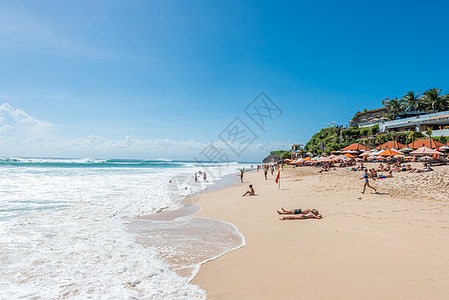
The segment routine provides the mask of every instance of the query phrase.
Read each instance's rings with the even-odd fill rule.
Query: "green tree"
[[[284,151],[281,156],[280,158],[283,159],[291,159],[291,152],[289,151]]]
[[[429,139],[429,145],[431,148],[432,142],[432,129],[429,127],[427,127],[426,134],[428,135]]]
[[[447,98],[445,94],[444,97],[440,94],[442,90],[443,89],[432,88],[423,93],[423,101],[425,105],[426,111],[434,113],[440,111],[447,109]]]
[[[385,141],[384,142],[384,137],[381,135],[379,135],[375,137],[374,141],[376,146],[383,144]]]
[[[407,137],[410,141],[411,139],[412,145],[413,150],[414,148],[414,142],[417,137],[418,137],[418,133],[416,131],[412,131],[410,132],[409,132]]]
[[[404,106],[407,112],[408,111],[419,111],[421,102],[421,96],[420,98],[421,92],[419,92],[415,93],[413,89],[412,91],[407,92],[402,98]]]
[[[401,99],[394,98],[396,99],[386,99],[382,101],[382,103],[388,110],[388,116],[390,119],[394,119],[400,115],[403,111],[404,107],[403,102]]]

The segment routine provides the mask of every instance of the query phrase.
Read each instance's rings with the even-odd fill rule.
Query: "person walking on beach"
[[[249,196],[254,196],[255,194],[255,192],[252,186],[253,185],[249,185],[249,190],[241,196],[251,195]]]
[[[244,169],[241,169],[243,170],[239,170],[241,171],[240,175],[241,183],[243,183]]]
[[[268,167],[266,167],[265,166],[264,171],[265,180],[267,180]]]
[[[365,168],[365,173],[363,177],[359,179],[365,179],[364,187],[362,193],[363,194],[365,193],[366,187],[372,188],[375,192],[376,194],[377,192],[376,188],[372,187],[369,183],[368,169],[367,171]],[[375,178],[372,179],[375,180]]]

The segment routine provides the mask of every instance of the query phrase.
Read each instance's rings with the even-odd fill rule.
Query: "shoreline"
[[[376,180],[373,184],[379,189],[379,194],[368,192],[362,196],[361,173],[338,169],[322,174],[317,173],[318,169],[313,167],[287,168],[281,174],[281,190],[277,190],[274,180],[275,176],[269,175],[269,181],[262,180],[263,174],[255,172],[245,174],[245,183],[205,194],[197,203],[203,208],[193,216],[222,220],[235,225],[247,241],[246,246],[203,264],[191,283],[199,286],[206,291],[209,299],[266,299],[283,298],[332,299],[358,299],[362,298],[385,299],[444,299],[449,292],[449,285],[443,279],[449,277],[449,224],[446,217],[449,212],[449,202],[442,200],[447,193],[439,177],[449,175],[449,167],[435,167],[434,172],[416,174],[398,173],[391,179]],[[281,221],[275,210],[282,207],[287,208],[317,208],[324,215],[322,220],[303,220]],[[417,184],[419,178],[423,182],[436,181],[443,189],[433,190],[436,198],[430,197],[426,186]],[[250,183],[254,185],[257,197],[240,197]],[[424,194],[418,199],[410,199],[408,195],[414,192]],[[407,191],[400,191],[401,186],[407,186]],[[409,190],[412,185],[416,185],[415,190]]]
[[[178,202],[182,206],[173,210],[163,210],[157,213],[149,215],[145,215],[130,219],[127,226],[129,232],[135,237],[137,242],[145,247],[149,247],[154,246],[155,241],[150,239],[154,235],[161,235],[157,231],[170,232],[165,238],[158,241],[165,240],[158,246],[163,248],[173,246],[170,238],[187,238],[187,240],[194,238],[196,242],[201,244],[201,236],[209,237],[213,234],[228,236],[223,242],[217,241],[218,246],[214,246],[210,243],[206,252],[210,252],[210,255],[200,258],[197,252],[192,250],[188,242],[180,252],[178,249],[179,255],[173,256],[163,252],[159,252],[159,256],[164,262],[170,266],[169,268],[190,283],[196,275],[204,263],[214,260],[227,253],[240,248],[246,245],[245,237],[241,233],[234,224],[222,220],[203,217],[193,217],[203,208],[195,202],[204,195],[222,190],[237,185],[236,174],[229,174],[200,192],[195,194],[189,195]],[[193,258],[197,261],[188,265],[179,265],[179,261],[188,261]],[[190,232],[191,227],[196,228],[197,234]],[[206,231],[212,229],[211,233]],[[185,236],[181,234],[184,230]],[[205,245],[203,240],[203,250]],[[201,231],[205,231],[202,235]]]

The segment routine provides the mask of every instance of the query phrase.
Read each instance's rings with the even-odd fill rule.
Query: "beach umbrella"
[[[378,154],[378,155],[383,156],[391,156],[400,155],[403,153],[394,150],[392,149],[387,149],[385,150]]]
[[[337,160],[348,160],[351,159],[343,155],[340,155],[334,158]]]
[[[333,159],[339,156],[332,154],[328,157],[331,159]]]
[[[443,154],[440,152],[435,150],[424,146],[414,151],[410,152],[410,154],[420,155],[424,155]]]
[[[419,159],[421,161],[426,161],[431,159],[431,157],[429,156],[424,156]]]
[[[348,153],[343,156],[350,158],[354,158],[357,157],[349,153]]]
[[[406,147],[405,145],[400,143],[396,141],[389,141],[375,148],[381,150],[388,148],[402,149],[402,148]]]
[[[320,162],[332,162],[333,160],[329,158],[325,157],[321,159]]]
[[[359,156],[363,157],[364,156],[368,156],[372,154],[372,152],[370,151],[366,151],[359,155]]]
[[[401,151],[404,152],[408,152],[413,151],[413,149],[408,147],[404,147],[406,148],[402,148]],[[449,150],[449,147],[448,148]]]
[[[440,147],[439,146],[439,151],[448,151],[449,150],[449,146],[445,145],[444,145]]]
[[[361,144],[358,143],[354,143],[340,150],[341,151],[351,150],[355,150],[359,151],[363,149],[366,150],[370,150],[367,147]]]
[[[444,144],[433,139],[429,140],[430,139],[420,139],[415,141],[412,143],[408,144],[408,147],[415,149],[422,147],[432,148],[432,149],[443,146]]]

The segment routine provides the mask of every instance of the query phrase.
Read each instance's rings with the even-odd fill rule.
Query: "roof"
[[[353,150],[370,150],[367,147],[361,144],[357,143],[354,143],[350,145],[340,150],[340,151]]]
[[[398,149],[398,150],[406,147],[405,145],[396,141],[389,141],[381,145],[376,147],[377,148],[375,149],[382,150],[386,148],[393,149],[391,148]]]
[[[421,139],[414,141],[414,143],[407,144],[409,145],[407,146],[413,149],[417,149],[422,147],[425,146],[425,147],[434,149],[436,148],[444,145],[443,143],[436,141],[433,139],[432,138],[430,143],[430,141],[427,137],[426,139]]]

